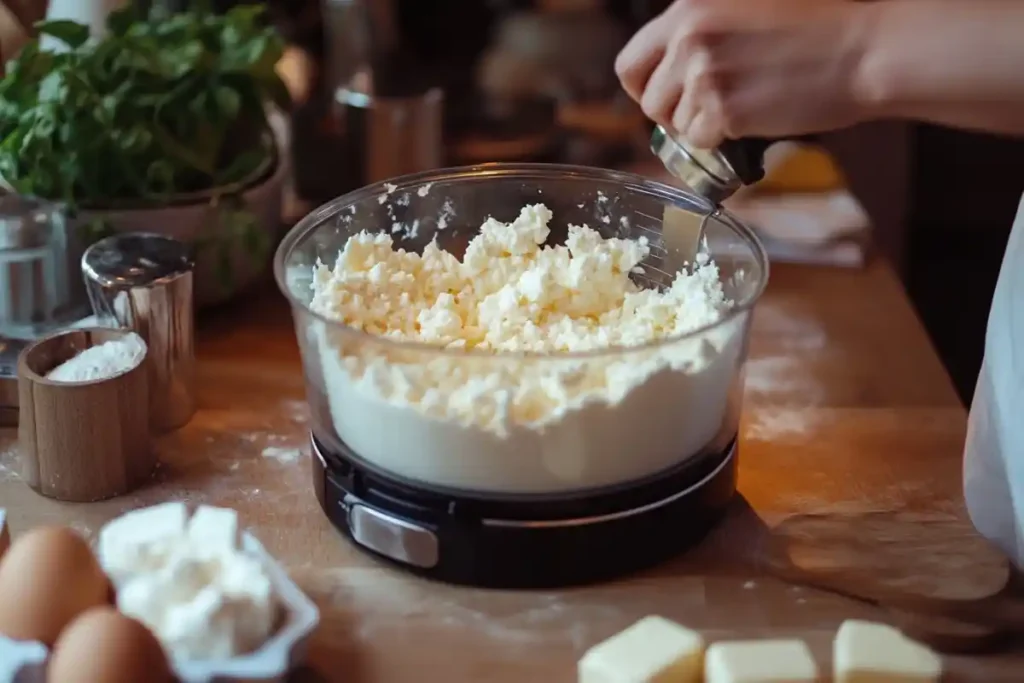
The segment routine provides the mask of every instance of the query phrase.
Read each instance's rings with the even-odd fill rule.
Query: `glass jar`
[[[87,299],[79,268],[81,245],[61,207],[55,204],[13,195],[0,195],[0,337],[22,340],[38,338],[78,321],[89,313]]]

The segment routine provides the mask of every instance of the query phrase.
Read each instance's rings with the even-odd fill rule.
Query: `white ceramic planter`
[[[274,142],[278,151],[274,171],[235,193],[241,200],[241,206],[254,217],[263,239],[270,246],[258,257],[254,257],[252,249],[246,246],[244,236],[230,235],[230,228],[224,225],[222,208],[205,192],[165,206],[134,208],[82,209],[74,222],[82,227],[99,218],[115,232],[150,232],[169,236],[196,247],[195,304],[198,308],[224,303],[268,273],[277,244],[283,232],[282,220],[284,192],[290,169],[288,161],[289,139],[286,119],[278,111],[270,111],[269,116]],[[69,278],[64,298],[66,306],[72,308],[77,302],[85,313],[89,308],[80,269],[81,257],[85,246],[81,230],[72,228],[64,250]],[[0,189],[13,191],[9,183],[0,177]],[[210,237],[228,237],[226,241],[212,244]],[[225,282],[224,270],[230,271],[230,279]]]
[[[223,303],[252,284],[268,271],[275,248],[282,231],[281,216],[287,165],[283,158],[270,176],[240,193],[242,207],[255,218],[263,240],[270,247],[256,257],[242,235],[231,234],[231,226],[225,223],[222,207],[209,199],[201,199],[195,202],[152,208],[117,210],[84,210],[79,213],[83,225],[95,219],[103,219],[114,232],[148,232],[169,236],[196,247],[195,300],[197,308]],[[225,270],[230,274],[227,280],[224,276]]]

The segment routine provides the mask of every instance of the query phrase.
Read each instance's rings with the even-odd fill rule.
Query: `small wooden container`
[[[22,476],[32,489],[44,496],[70,502],[92,502],[124,494],[136,488],[150,477],[156,465],[149,424],[148,352],[137,366],[116,376],[89,382],[72,383],[51,381],[45,377],[53,369],[87,348],[132,334],[126,330],[87,328],[62,332],[43,339],[25,348],[18,358],[19,408],[19,440]]]

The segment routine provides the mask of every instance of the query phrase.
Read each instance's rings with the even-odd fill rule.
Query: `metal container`
[[[90,300],[99,323],[130,329],[140,334],[148,345],[150,370],[150,423],[156,432],[165,432],[179,428],[188,422],[195,411],[195,354],[194,349],[193,256],[186,245],[170,237],[145,233],[125,233],[106,238],[92,245],[83,255],[81,267]]]
[[[359,186],[406,174],[444,166],[443,131],[444,94],[424,67],[418,54],[411,49],[399,18],[400,8],[393,0],[324,0],[323,7],[328,38],[327,78],[334,90],[336,114],[345,142],[345,175],[348,185]]]
[[[660,159],[671,174],[682,181],[696,193],[719,205],[743,187],[753,185],[765,177],[765,153],[775,143],[783,140],[814,141],[815,135],[805,135],[788,138],[760,138],[754,137],[724,140],[717,148],[709,150],[696,148],[658,124],[654,129],[651,139],[651,150]]]
[[[349,82],[359,70],[367,65],[370,48],[370,19],[367,8],[362,0],[320,0],[326,38],[326,56],[325,63],[326,79],[331,92]],[[388,3],[378,3],[386,7]]]
[[[358,185],[363,185],[410,173],[434,169],[444,165],[443,148],[443,92],[438,88],[432,88],[423,93],[404,96],[383,96],[351,87],[342,87],[335,95],[345,133],[349,160]]]
[[[81,249],[80,243],[64,213],[58,205],[14,195],[0,195],[0,339],[31,340],[45,336],[78,320],[88,314],[88,303],[83,285],[74,267]]]

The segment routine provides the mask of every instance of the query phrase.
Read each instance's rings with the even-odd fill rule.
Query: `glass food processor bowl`
[[[443,492],[501,496],[585,494],[644,480],[700,456],[725,453],[736,438],[751,310],[765,288],[769,272],[765,251],[751,230],[695,195],[631,174],[593,168],[540,164],[491,164],[422,173],[359,189],[315,209],[291,230],[276,251],[274,275],[291,305],[301,352],[315,438],[328,450],[353,455],[360,466],[409,485]],[[397,248],[420,253],[435,237],[439,247],[460,257],[488,217],[511,223],[525,205],[544,203],[553,212],[547,244],[564,244],[568,225],[587,225],[606,238],[648,238],[651,252],[631,278],[642,288],[666,288],[683,265],[662,236],[662,217],[667,207],[708,216],[703,250],[718,266],[725,295],[734,304],[720,320],[686,334],[633,347],[612,347],[596,351],[544,354],[455,349],[377,337],[323,316],[310,308],[314,268],[319,262],[332,267],[352,234],[388,232]],[[514,397],[539,386],[556,386],[542,415],[517,405]],[[566,400],[552,405],[555,394]]]

